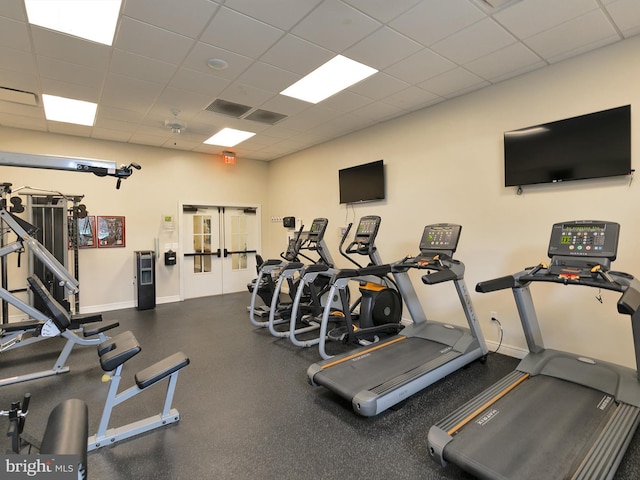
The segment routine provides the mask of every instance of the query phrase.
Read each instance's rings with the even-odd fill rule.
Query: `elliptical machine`
[[[350,223],[342,239],[339,250],[342,256],[355,265],[357,269],[343,269],[328,271],[323,275],[331,275],[329,298],[337,297],[340,305],[346,306],[342,311],[344,315],[343,324],[328,331],[328,325],[336,320],[335,308],[328,304],[323,310],[318,341],[320,354],[325,359],[331,356],[326,351],[326,340],[339,341],[347,344],[362,345],[378,341],[381,335],[395,335],[405,326],[400,323],[402,316],[402,299],[395,281],[389,276],[391,269],[389,265],[383,265],[375,243],[381,221],[380,216],[363,216],[358,223],[353,241],[343,248],[344,243],[352,227]],[[349,307],[349,286],[351,281],[358,281],[360,297]],[[362,255],[369,258],[368,266],[363,266],[353,259],[352,255]],[[359,313],[355,312],[359,306]]]
[[[299,259],[299,252],[302,242],[302,226],[289,241],[287,247],[286,251],[280,254],[281,259],[269,259],[261,263],[258,267],[258,277],[246,286],[251,294],[251,302],[248,308],[250,320],[253,325],[257,327],[267,327],[268,323],[277,280],[282,271],[283,267],[292,262],[297,262]],[[290,310],[291,302],[285,303],[281,302],[278,294],[276,305],[279,310]],[[257,305],[256,301],[258,296],[263,300],[264,305]],[[268,319],[260,321],[255,317],[266,318]],[[280,318],[280,312],[275,314]],[[286,320],[280,320],[283,324]]]
[[[302,282],[303,274],[309,270],[322,271],[333,268],[334,262],[324,240],[324,236],[329,222],[326,218],[315,218],[309,230],[300,243],[297,254],[311,263],[306,265],[298,261],[290,262],[282,267],[279,278],[274,290],[269,317],[268,327],[271,334],[276,337],[285,338],[293,334],[315,329],[313,327],[303,326],[296,330],[296,322],[299,317],[297,312],[308,313],[321,312],[325,299],[325,295],[328,290],[329,277],[319,277],[310,282]],[[288,306],[286,315],[280,313],[281,320],[289,316],[289,330],[280,330],[275,328],[276,325],[283,323],[276,320],[277,316],[277,302],[284,283],[288,283],[289,293],[293,300],[293,304]],[[301,252],[314,252],[318,258],[312,258]],[[297,293],[293,299],[293,291]]]

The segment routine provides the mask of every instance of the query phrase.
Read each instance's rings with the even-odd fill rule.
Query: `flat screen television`
[[[340,203],[343,204],[363,202],[385,199],[385,176],[383,160],[376,161],[339,170],[339,181]]]
[[[624,175],[631,173],[631,124],[630,105],[619,107],[575,117],[525,128],[504,133],[505,186],[515,186]]]

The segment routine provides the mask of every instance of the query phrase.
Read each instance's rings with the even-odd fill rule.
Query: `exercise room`
[[[0,297],[0,420],[6,427],[0,459],[0,478],[124,480],[227,479],[636,479],[640,477],[640,281],[639,223],[633,206],[640,203],[635,171],[640,130],[640,3],[632,0],[181,0],[87,0],[81,1],[5,0],[0,3]]]

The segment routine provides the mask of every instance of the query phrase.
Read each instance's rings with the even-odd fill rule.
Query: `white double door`
[[[246,285],[256,276],[256,264],[255,255],[260,239],[260,228],[259,209],[243,207],[183,205],[181,218],[182,272],[181,280],[182,286],[182,298],[186,299],[241,291],[247,289]]]

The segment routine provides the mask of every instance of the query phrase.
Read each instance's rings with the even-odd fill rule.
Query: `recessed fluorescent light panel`
[[[47,120],[83,125],[88,126],[93,126],[97,108],[97,104],[89,102],[61,97],[43,94],[42,98],[45,114]]]
[[[255,133],[246,131],[238,130],[230,128],[224,128],[204,142],[206,144],[228,147],[232,147],[255,135]]]
[[[115,31],[122,0],[24,0],[29,23],[49,29],[61,32],[88,40],[111,46],[113,42]]]
[[[289,87],[280,93],[281,94],[315,104],[378,72],[373,68],[352,60],[343,56],[338,55]]]

